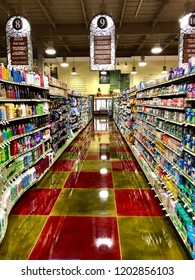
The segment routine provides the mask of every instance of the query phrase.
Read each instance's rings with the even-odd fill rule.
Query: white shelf
[[[46,113],[39,114],[28,116],[27,116],[16,118],[6,120],[0,121],[0,124],[5,125],[9,124],[10,122],[22,120],[27,119],[39,117],[45,116],[51,114],[48,112]]]

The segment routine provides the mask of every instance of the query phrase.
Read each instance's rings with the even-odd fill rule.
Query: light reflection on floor
[[[165,260],[177,259],[181,260],[190,258],[169,220],[165,215],[149,186],[145,177],[119,132],[113,121],[106,118],[96,118],[79,135],[61,156],[48,173],[37,186],[28,191],[18,202],[13,209],[10,216],[7,233],[0,247],[0,259],[48,259],[117,260],[121,259],[130,260],[160,259]]]

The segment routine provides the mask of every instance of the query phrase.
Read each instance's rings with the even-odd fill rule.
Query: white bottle
[[[5,210],[2,208],[0,208],[0,237],[3,235],[5,228],[6,223],[5,218],[6,220]]]

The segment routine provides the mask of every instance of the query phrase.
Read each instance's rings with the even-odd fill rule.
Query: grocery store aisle
[[[95,118],[79,135],[66,150],[39,184],[24,194],[14,207],[10,215],[7,233],[0,247],[0,259],[38,259],[107,260],[131,259],[140,260],[148,259],[152,260],[191,259],[169,220],[161,209],[140,168],[121,136],[115,124],[111,120]]]

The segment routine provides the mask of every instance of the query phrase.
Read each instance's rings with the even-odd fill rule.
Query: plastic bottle
[[[12,126],[12,134],[13,136],[17,135],[17,130],[16,126]]]
[[[5,153],[6,161],[10,159],[11,156],[10,151],[10,144],[6,144],[4,149],[5,151]]]
[[[0,131],[0,143],[4,142],[3,141],[3,137],[1,129]]]
[[[5,218],[6,220],[5,210],[2,208],[0,208],[0,238],[3,234],[6,226],[6,221]]]
[[[1,116],[1,120],[7,120],[6,109],[4,105],[1,105],[0,108],[0,112],[1,110],[0,114]]]
[[[17,135],[21,135],[22,134],[22,130],[21,125],[18,125],[17,128]]]
[[[19,150],[18,147],[18,142],[19,141],[15,140],[11,142],[11,149],[10,147],[11,151],[11,156],[13,156],[17,155]]]
[[[22,104],[21,105],[22,113],[22,117],[26,117],[26,107],[24,103]]]
[[[6,132],[5,127],[2,132],[2,135],[3,141],[7,140],[7,130]]]
[[[24,134],[25,132],[25,126],[26,125],[22,124],[21,129],[21,133]]]
[[[8,128],[7,126],[7,139],[10,139],[12,136],[12,131],[9,126]]]

